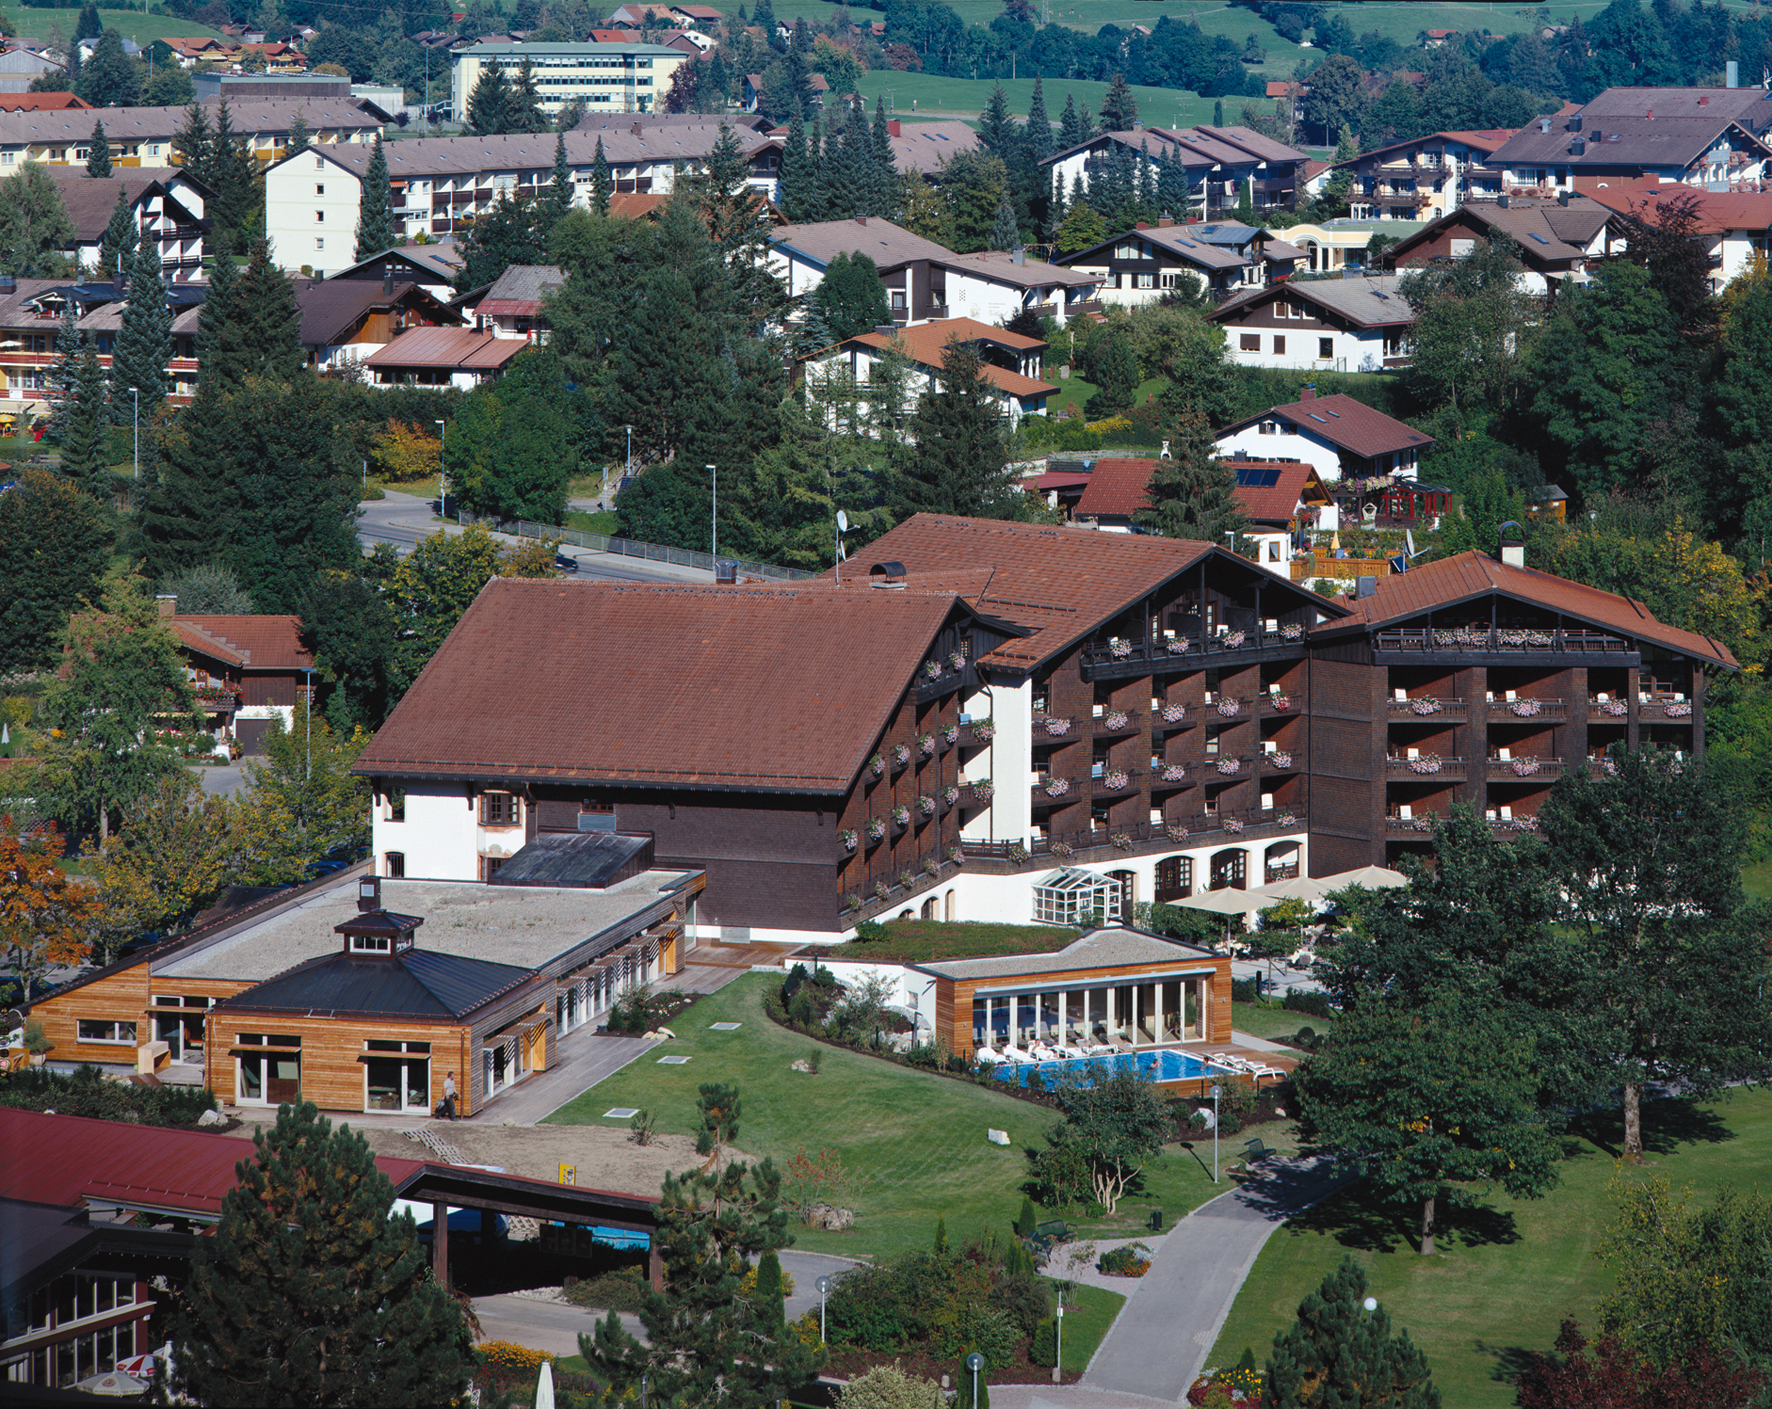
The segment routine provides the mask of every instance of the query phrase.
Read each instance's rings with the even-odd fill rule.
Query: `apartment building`
[[[187,124],[188,110],[183,106],[106,108],[100,114],[89,110],[37,110],[0,112],[0,176],[29,160],[54,165],[84,165],[89,158],[95,118],[103,121],[114,165],[126,167],[179,165],[172,138]],[[384,124],[375,112],[348,100],[270,99],[228,103],[231,126],[257,160],[268,163],[285,155],[291,125],[299,113],[308,128],[310,143],[325,147],[372,143]]]
[[[551,117],[573,101],[583,102],[589,111],[650,112],[660,109],[676,68],[691,56],[667,45],[644,43],[480,43],[451,52],[451,117],[465,122],[470,97],[484,70],[493,66],[503,70],[507,81],[514,81],[525,60],[530,64],[543,111]]]

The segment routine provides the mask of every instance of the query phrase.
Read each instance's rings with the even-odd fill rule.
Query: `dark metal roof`
[[[540,835],[500,865],[494,882],[501,884],[526,884],[604,888],[621,878],[621,873],[643,852],[649,851],[651,838],[610,831]]]
[[[400,914],[382,909],[357,914],[335,927],[335,933],[396,938],[410,934],[424,923],[423,917]]]
[[[215,1009],[311,1013],[341,1016],[392,1016],[457,1020],[526,982],[540,971],[504,964],[414,949],[389,957],[338,953],[309,961],[220,1002]]]

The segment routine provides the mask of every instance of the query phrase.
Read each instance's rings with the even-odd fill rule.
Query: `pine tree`
[[[954,341],[944,350],[939,389],[922,394],[910,429],[915,443],[890,485],[889,502],[901,518],[924,511],[990,518],[1012,517],[1015,491],[1005,478],[1006,451],[1001,405],[983,375],[983,361],[973,347]]]
[[[1276,1336],[1264,1378],[1263,1409],[1439,1409],[1442,1398],[1433,1384],[1426,1360],[1403,1330],[1393,1338],[1388,1315],[1382,1307],[1366,1310],[1367,1278],[1357,1262],[1351,1256],[1300,1304],[1295,1324]]]
[[[286,156],[297,155],[309,149],[312,144],[310,132],[305,120],[305,113],[298,109],[290,124],[285,152]]]
[[[1138,118],[1138,107],[1136,99],[1127,84],[1123,73],[1116,73],[1100,109],[1102,128],[1103,132],[1120,132],[1129,131]]]
[[[1093,124],[1088,116],[1077,108],[1073,95],[1067,93],[1065,105],[1061,115],[1059,144],[1061,149],[1067,150],[1088,142],[1094,134]]]
[[[1029,149],[1035,161],[1039,162],[1053,153],[1054,145],[1052,128],[1046,109],[1041,78],[1037,73],[1028,113],[1025,134]]]
[[[948,1252],[948,1236],[945,1224],[945,1215],[938,1216],[938,1222],[934,1240],[934,1250],[938,1255]]]
[[[847,220],[861,214],[857,192],[854,186],[848,164],[844,161],[840,133],[833,121],[826,133],[822,157],[819,163],[821,204],[822,208],[820,218],[826,220]]]
[[[1133,521],[1146,532],[1172,538],[1220,543],[1227,534],[1242,532],[1248,524],[1235,497],[1236,477],[1220,457],[1205,415],[1195,407],[1183,408],[1171,429],[1170,460],[1160,461],[1147,491],[1149,504],[1136,511]]]
[[[976,1399],[974,1395],[974,1372],[967,1368],[966,1363],[977,1348],[969,1348],[968,1352],[962,1356],[956,1377],[957,1393],[954,1403],[956,1409],[989,1409],[988,1373],[991,1368],[987,1361],[976,1374]]]
[[[45,372],[45,387],[46,399],[51,409],[47,433],[53,439],[60,440],[64,434],[67,420],[78,396],[78,364],[84,340],[79,331],[76,307],[71,298],[65,305],[58,327],[56,343],[57,361]]]
[[[449,1403],[466,1397],[473,1354],[463,1315],[449,1292],[430,1275],[411,1215],[390,1216],[395,1193],[360,1134],[331,1125],[310,1101],[280,1108],[275,1127],[254,1137],[255,1156],[239,1165],[240,1181],[223,1199],[220,1223],[193,1253],[189,1285],[173,1331],[174,1392],[204,1403],[276,1403],[296,1406]]]
[[[87,39],[97,39],[103,33],[103,23],[98,11],[96,0],[89,0],[80,10],[73,39],[76,45]]]
[[[67,409],[61,436],[60,470],[63,476],[103,505],[110,502],[115,481],[109,466],[109,441],[105,375],[90,339],[84,339],[74,370],[75,394]]]
[[[217,228],[231,232],[244,230],[250,222],[256,202],[257,164],[248,152],[244,141],[234,130],[229,105],[225,97],[217,106],[215,126],[210,145],[210,184],[217,196],[211,209]]]
[[[300,315],[290,280],[272,261],[268,242],[262,237],[253,242],[248,267],[240,278],[237,311],[222,339],[224,354],[241,377],[261,376],[284,382],[294,378],[303,366],[304,356],[299,337]]]
[[[361,186],[360,211],[356,232],[354,260],[360,263],[395,247],[399,242],[395,234],[391,203],[391,185],[382,139],[378,133]]]
[[[1138,220],[1152,221],[1154,217],[1155,193],[1147,139],[1141,143],[1134,174],[1133,204]]]
[[[509,113],[507,130],[517,133],[537,133],[547,131],[549,124],[541,109],[531,58],[525,55],[522,61],[517,82],[510,87]]]
[[[233,342],[229,327],[238,315],[240,275],[239,267],[231,254],[224,250],[216,254],[211,265],[205,298],[199,310],[196,343],[200,382],[213,382],[218,389],[228,391],[235,389],[243,379],[243,373],[229,356]]]
[[[991,248],[1001,251],[1007,251],[1022,243],[1015,216],[1015,211],[1006,190],[999,199],[990,238]]]
[[[126,186],[120,181],[118,195],[100,243],[95,277],[102,281],[114,280],[132,262],[139,243],[139,226],[135,217]]]
[[[890,218],[896,214],[898,205],[899,178],[891,142],[889,121],[886,116],[882,97],[877,97],[872,129],[875,193],[875,213]]]
[[[600,217],[609,215],[613,183],[599,134],[594,153],[591,192],[591,207]]]
[[[513,102],[511,89],[504,76],[502,68],[496,64],[485,64],[469,97],[467,129],[475,135],[496,135],[511,132]]]
[[[215,186],[213,164],[214,138],[205,107],[194,100],[186,110],[185,122],[172,138],[172,147],[181,159],[180,163],[190,175],[213,190]]]
[[[167,369],[173,350],[172,315],[157,248],[148,243],[138,250],[129,268],[127,298],[112,356],[110,378],[112,420],[118,424],[148,427],[173,383]],[[143,436],[143,461],[148,463],[151,440]]]
[[[556,136],[553,170],[548,197],[552,217],[550,224],[564,217],[573,207],[575,200],[575,186],[573,174],[567,155],[563,132],[558,132]]]
[[[223,561],[229,550],[238,513],[233,424],[220,379],[208,363],[203,366],[193,401],[162,429],[156,449],[156,476],[142,492],[132,553],[142,558],[146,574],[155,580],[206,563]]]
[[[95,120],[95,125],[90,141],[90,151],[86,169],[89,176],[96,177],[109,177],[112,172],[110,145],[102,121]]]
[[[1191,204],[1189,184],[1185,167],[1177,160],[1164,158],[1159,161],[1155,198],[1160,217],[1182,220],[1190,214]]]
[[[1045,232],[1049,239],[1056,240],[1058,232],[1067,216],[1068,205],[1065,192],[1062,171],[1055,166],[1052,172],[1052,190],[1047,203],[1047,221]]]
[[[980,145],[993,154],[1008,161],[1017,136],[1009,111],[1006,93],[999,84],[995,87],[980,116],[978,133]]]
[[[98,38],[91,58],[83,67],[75,86],[79,96],[94,107],[133,106],[139,101],[142,69],[123,49],[121,35],[113,28],[107,28]]]
[[[790,223],[802,223],[810,218],[813,172],[811,161],[806,149],[805,123],[797,110],[791,117],[782,155],[780,190],[780,208]]]

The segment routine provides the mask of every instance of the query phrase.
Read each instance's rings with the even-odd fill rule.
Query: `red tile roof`
[[[1032,351],[1047,346],[1043,341],[1018,335],[969,318],[951,318],[932,321],[896,330],[895,334],[867,333],[858,335],[853,340],[881,350],[889,349],[896,341],[913,361],[925,367],[940,371],[944,351],[950,340],[957,339],[962,342],[985,341],[1017,351]],[[981,371],[985,379],[1006,395],[1021,398],[1053,394],[1059,390],[1056,386],[986,363]]]
[[[773,589],[495,579],[486,586],[360,758],[355,772],[401,776],[516,777],[829,793],[844,790],[859,771],[940,629],[957,607],[952,593],[840,591],[824,580]],[[490,684],[523,681],[521,688],[490,688]]]
[[[414,368],[492,370],[501,369],[529,345],[524,339],[504,338],[463,328],[422,327],[409,330],[365,359],[364,366],[372,368]]]
[[[192,650],[255,670],[312,668],[314,656],[301,642],[301,619],[296,615],[182,615],[172,618],[172,628]]]
[[[0,111],[15,111],[89,108],[93,106],[72,93],[56,92],[36,93],[0,93]]]
[[[1438,611],[1496,593],[1580,619],[1624,636],[1649,640],[1685,655],[1735,668],[1738,663],[1726,646],[1710,637],[1659,623],[1642,605],[1628,598],[1532,569],[1507,565],[1483,552],[1470,551],[1379,579],[1375,596],[1343,603],[1352,611],[1346,619],[1320,624],[1313,631],[1328,634],[1403,620],[1433,610]]]
[[[1764,231],[1772,227],[1772,192],[1710,192],[1682,183],[1663,183],[1647,180],[1642,182],[1614,183],[1585,193],[1592,200],[1619,214],[1641,214],[1650,219],[1658,218],[1661,207],[1678,198],[1696,198],[1697,233],[1713,234],[1734,230]]]
[[[1147,459],[1104,459],[1096,461],[1075,511],[1080,515],[1129,517],[1148,503],[1148,486],[1157,469],[1158,461]]]
[[[1275,407],[1220,430],[1220,436],[1267,419],[1287,420],[1302,430],[1362,458],[1408,449],[1424,450],[1434,439],[1346,394],[1335,394]]]
[[[1235,492],[1237,500],[1245,515],[1256,524],[1281,524],[1289,522],[1295,517],[1300,501],[1322,504],[1333,502],[1319,484],[1315,496],[1309,493],[1315,474],[1314,466],[1302,462],[1286,462],[1278,466],[1280,472],[1275,484],[1269,487],[1238,486]],[[1275,463],[1237,459],[1225,461],[1234,470],[1249,468],[1275,469]]]

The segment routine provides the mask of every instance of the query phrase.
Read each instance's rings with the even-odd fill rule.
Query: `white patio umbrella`
[[[148,1388],[148,1383],[116,1370],[90,1376],[76,1383],[72,1388],[87,1393],[106,1396],[138,1395]]]
[[[534,1401],[534,1409],[555,1409],[556,1403],[550,1362],[544,1360],[541,1365]]]

